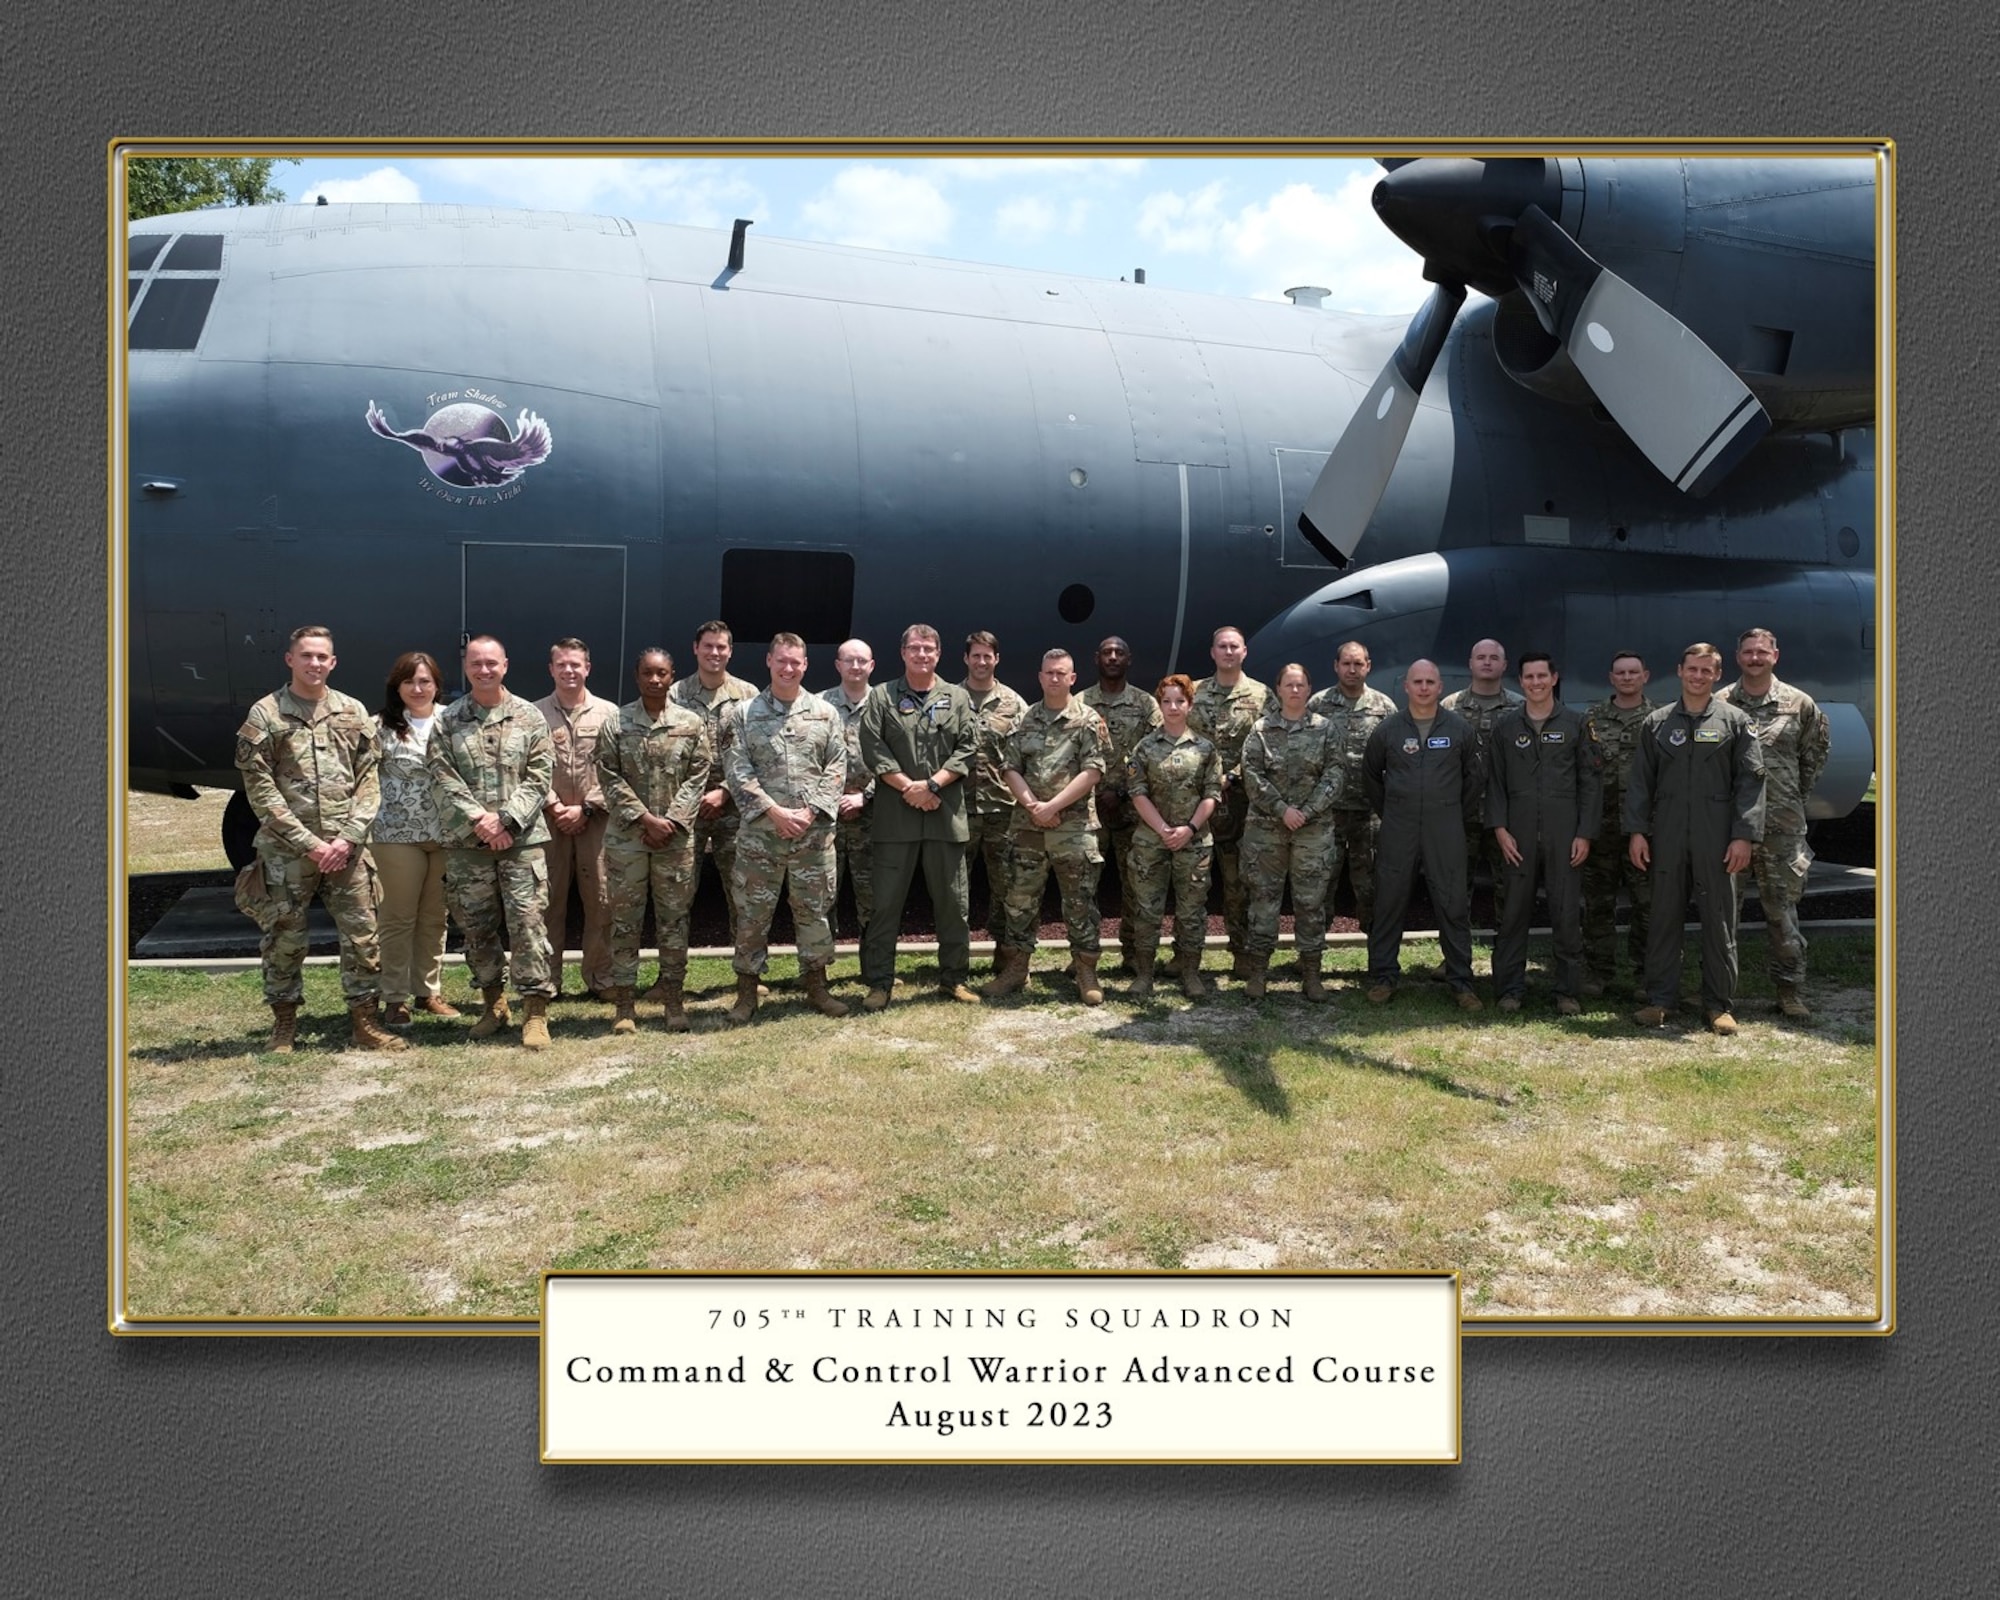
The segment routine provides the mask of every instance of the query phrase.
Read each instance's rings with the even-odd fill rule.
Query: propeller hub
[[[1516,288],[1505,245],[1515,220],[1532,204],[1553,216],[1561,211],[1561,176],[1556,161],[1542,158],[1424,158],[1406,162],[1378,181],[1371,203],[1385,226],[1425,260],[1427,278],[1435,282],[1467,285],[1497,298]]]

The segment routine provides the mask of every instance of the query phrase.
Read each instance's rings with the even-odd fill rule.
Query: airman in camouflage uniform
[[[1007,783],[1018,803],[1015,834],[1015,873],[1007,901],[1011,957],[1033,949],[1044,887],[1052,869],[1061,887],[1062,907],[1079,995],[1087,1005],[1101,1003],[1103,996],[1095,976],[1101,944],[1096,896],[1102,864],[1091,792],[1101,780],[1110,760],[1111,738],[1100,716],[1071,696],[1075,666],[1066,651],[1046,652],[1040,674],[1044,699],[1030,708],[1000,748]],[[988,996],[1011,993],[1025,986],[1028,969],[1024,960],[997,967]]]
[[[978,723],[975,775],[965,811],[969,834],[967,860],[983,859],[988,881],[988,923],[997,951],[1013,947],[1025,951],[1029,946],[1010,946],[1005,907],[1013,869],[1013,831],[1018,804],[1005,782],[998,747],[1029,708],[1024,698],[994,677],[999,660],[997,641],[991,633],[978,630],[967,637],[964,658],[968,670],[964,686]]]
[[[1126,762],[1126,789],[1141,824],[1131,851],[1134,909],[1133,997],[1144,998],[1151,993],[1162,921],[1170,887],[1173,895],[1178,970],[1184,994],[1196,1000],[1206,992],[1200,969],[1205,940],[1212,842],[1208,823],[1221,798],[1221,765],[1212,742],[1187,729],[1194,685],[1182,674],[1162,679],[1154,692],[1162,712],[1162,727],[1144,735]]]
[[[836,885],[834,823],[846,771],[846,747],[838,714],[819,696],[805,693],[800,685],[808,662],[804,642],[795,634],[776,634],[767,657],[771,685],[734,710],[724,763],[726,780],[742,822],[737,839],[733,880],[736,908],[734,971],[737,975],[737,1003],[727,1015],[739,1026],[754,1018],[770,923],[788,882],[802,981],[811,1006],[825,1016],[844,1017],[848,1008],[828,994],[826,969],[834,951],[830,920]]]
[[[1099,681],[1076,697],[1101,716],[1113,741],[1110,761],[1105,778],[1092,795],[1098,811],[1100,855],[1115,862],[1119,883],[1120,928],[1118,945],[1129,967],[1134,949],[1130,853],[1139,821],[1126,802],[1125,772],[1128,759],[1142,737],[1161,724],[1156,698],[1126,682],[1131,662],[1131,649],[1122,637],[1112,636],[1099,643],[1096,654]]]
[[[641,697],[624,705],[600,735],[597,750],[600,785],[609,812],[604,853],[612,919],[610,941],[612,997],[618,1009],[613,1032],[635,1031],[634,999],[641,937],[649,892],[653,903],[659,952],[659,992],[668,1029],[681,1032],[689,1026],[682,1003],[689,943],[689,916],[698,876],[695,836],[696,814],[712,763],[712,746],[704,719],[669,700],[674,664],[666,651],[652,647],[639,656],[635,673]]]
[[[1634,868],[1626,848],[1621,820],[1625,790],[1641,727],[1658,706],[1642,694],[1650,674],[1636,652],[1622,652],[1611,660],[1608,671],[1613,694],[1589,707],[1586,721],[1603,757],[1602,813],[1594,847],[1585,863],[1583,877],[1583,933],[1586,968],[1582,994],[1599,996],[1615,981],[1617,968],[1616,901],[1621,887],[1628,895],[1632,909],[1626,944],[1636,983],[1643,978],[1651,903],[1651,876]]]
[[[509,970],[526,1010],[520,1042],[528,1049],[547,1047],[546,1007],[555,990],[546,928],[547,872],[542,848],[550,833],[543,809],[552,787],[553,753],[547,721],[535,704],[504,689],[507,658],[499,641],[482,634],[465,645],[464,670],[471,692],[437,715],[426,758],[447,847],[446,888],[452,914],[464,933],[467,965],[484,998],[484,1010],[471,1029],[471,1037],[488,1038],[512,1021],[503,990]]]
[[[1779,653],[1774,634],[1762,628],[1747,630],[1738,640],[1737,661],[1742,677],[1717,695],[1749,716],[1762,750],[1766,783],[1764,832],[1751,860],[1769,940],[1769,968],[1782,1014],[1798,1021],[1812,1016],[1804,998],[1807,946],[1796,912],[1812,856],[1806,840],[1806,803],[1830,756],[1830,729],[1825,715],[1810,696],[1774,676]],[[1736,877],[1739,906],[1750,873]]]
[[[1495,639],[1482,639],[1473,646],[1467,663],[1472,682],[1465,688],[1442,697],[1439,708],[1453,712],[1467,723],[1473,737],[1467,766],[1472,784],[1464,817],[1466,856],[1466,895],[1469,908],[1479,862],[1486,861],[1494,883],[1496,910],[1503,895],[1504,863],[1497,843],[1484,821],[1488,748],[1493,727],[1503,713],[1523,704],[1523,696],[1506,688],[1502,680],[1508,664],[1505,648]]]
[[[1241,751],[1253,726],[1277,704],[1267,687],[1242,671],[1248,652],[1241,630],[1226,625],[1213,632],[1210,652],[1217,669],[1215,674],[1196,683],[1188,726],[1214,743],[1223,768],[1223,800],[1212,821],[1214,871],[1222,883],[1224,925],[1237,976],[1248,976],[1245,942],[1248,901],[1240,869],[1240,845],[1248,806],[1242,783]]]
[[[238,732],[235,763],[243,778],[245,795],[260,821],[255,841],[257,860],[239,881],[239,900],[260,924],[264,995],[275,1016],[270,1048],[283,1053],[292,1050],[308,942],[307,913],[314,894],[320,895],[339,931],[341,983],[357,1048],[400,1051],[406,1042],[383,1029],[377,1020],[380,986],[374,869],[362,844],[379,807],[379,745],[375,722],[361,702],[326,686],[337,660],[329,630],[312,624],[293,631],[285,658],[291,683],[256,702]]]
[[[733,929],[736,918],[733,869],[740,819],[733,805],[723,769],[729,742],[729,716],[735,707],[759,693],[756,687],[726,671],[733,652],[733,635],[725,621],[711,620],[698,627],[693,644],[697,673],[677,680],[670,691],[674,703],[703,717],[710,736],[713,764],[699,809],[696,832],[697,873],[702,857],[714,858]]]
[[[853,638],[840,646],[835,659],[842,680],[821,695],[840,717],[847,751],[845,780],[836,823],[835,842],[837,870],[844,870],[850,881],[860,928],[865,931],[873,905],[870,831],[875,781],[862,756],[860,741],[861,713],[867,701],[874,659],[867,642]]]
[[[1303,666],[1289,663],[1278,676],[1279,709],[1265,716],[1245,739],[1241,762],[1249,808],[1241,848],[1242,874],[1250,897],[1248,910],[1246,998],[1263,999],[1268,964],[1277,942],[1280,906],[1288,876],[1292,885],[1295,936],[1304,998],[1315,1003],[1326,999],[1321,974],[1327,923],[1325,903],[1338,861],[1338,838],[1332,819],[1333,804],[1344,792],[1344,770],[1326,719],[1306,709],[1311,683]]]
[[[1328,719],[1330,741],[1339,756],[1343,774],[1342,793],[1333,806],[1332,817],[1339,844],[1339,862],[1328,888],[1328,914],[1343,866],[1355,893],[1359,926],[1365,933],[1371,925],[1374,905],[1374,858],[1380,821],[1367,803],[1361,763],[1369,735],[1382,719],[1395,713],[1396,705],[1388,695],[1367,685],[1366,679],[1373,663],[1365,646],[1352,639],[1339,646],[1335,655],[1339,683],[1315,694],[1308,702],[1308,709]]]

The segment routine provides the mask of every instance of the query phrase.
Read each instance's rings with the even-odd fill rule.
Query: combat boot
[[[529,995],[524,997],[525,1015],[522,1026],[521,1043],[524,1049],[537,1050],[546,1048],[551,1042],[546,1019],[549,996]]]
[[[736,980],[736,1002],[725,1014],[731,1025],[742,1026],[751,1022],[757,1010],[761,986],[755,974],[738,974]]]
[[[1202,972],[1199,957],[1192,955],[1186,955],[1181,958],[1178,976],[1183,995],[1192,1001],[1206,998],[1211,992]]]
[[[1238,957],[1238,974],[1243,980],[1245,998],[1253,1003],[1260,1002],[1266,997],[1268,959],[1246,956]]]
[[[1157,955],[1153,952],[1135,952],[1130,960],[1134,975],[1128,992],[1133,999],[1149,999],[1153,993]]]
[[[1261,972],[1262,968],[1248,952],[1235,952],[1232,961],[1231,976],[1236,979],[1247,982],[1253,971]]]
[[[481,989],[484,1008],[469,1030],[469,1038],[484,1039],[492,1036],[511,1023],[512,1017],[503,987],[496,985]]]
[[[271,1037],[266,1049],[274,1053],[292,1053],[294,1048],[298,1007],[298,1002],[277,1001],[270,1004],[274,1016]]]
[[[630,985],[614,987],[610,992],[615,1009],[615,1016],[611,1031],[614,1035],[637,1033],[634,989]]]
[[[636,995],[636,1000],[643,1002],[665,1000],[668,983],[668,976],[663,965],[654,984],[644,991]]]
[[[1076,983],[1080,1000],[1087,1006],[1095,1006],[1103,1003],[1104,995],[1097,976],[1100,955],[1093,953],[1074,955],[1071,970]]]
[[[408,1048],[408,1042],[399,1036],[389,1032],[380,1023],[377,999],[371,998],[350,1004],[351,1046],[356,1049],[398,1052]]]
[[[850,1012],[847,1005],[831,996],[828,989],[827,970],[825,964],[809,964],[801,963],[801,977],[808,1004],[817,1013],[832,1018],[845,1017]]]
[[[1322,976],[1320,957],[1301,957],[1300,961],[1302,998],[1311,1003],[1326,1003],[1327,995]]]
[[[1801,1021],[1811,1021],[1812,1014],[1804,999],[1802,987],[1798,984],[1781,980],[1777,984],[1777,1007],[1781,1014],[1790,1019]]]
[[[996,955],[992,977],[980,992],[990,1000],[1020,992],[1027,987],[1030,959],[1027,952],[1011,948],[1003,948]]]
[[[684,970],[663,970],[652,991],[662,1004],[664,1023],[669,1032],[689,1032],[691,1024],[684,1008]]]

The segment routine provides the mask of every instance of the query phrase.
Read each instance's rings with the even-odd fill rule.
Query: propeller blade
[[[1373,516],[1399,456],[1424,385],[1467,294],[1461,286],[1437,284],[1340,437],[1307,498],[1298,522],[1301,532],[1336,566],[1346,566]]]
[[[1699,497],[1717,485],[1769,430],[1771,418],[1744,383],[1698,336],[1659,305],[1597,261],[1538,206],[1528,206],[1512,231],[1511,262],[1517,281],[1544,328],[1563,345],[1594,394],[1639,450],[1680,489]]]

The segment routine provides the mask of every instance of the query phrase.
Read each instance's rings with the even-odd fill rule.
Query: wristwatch
[[[941,796],[941,788],[934,777],[928,777],[924,780],[925,785],[934,796]]]

